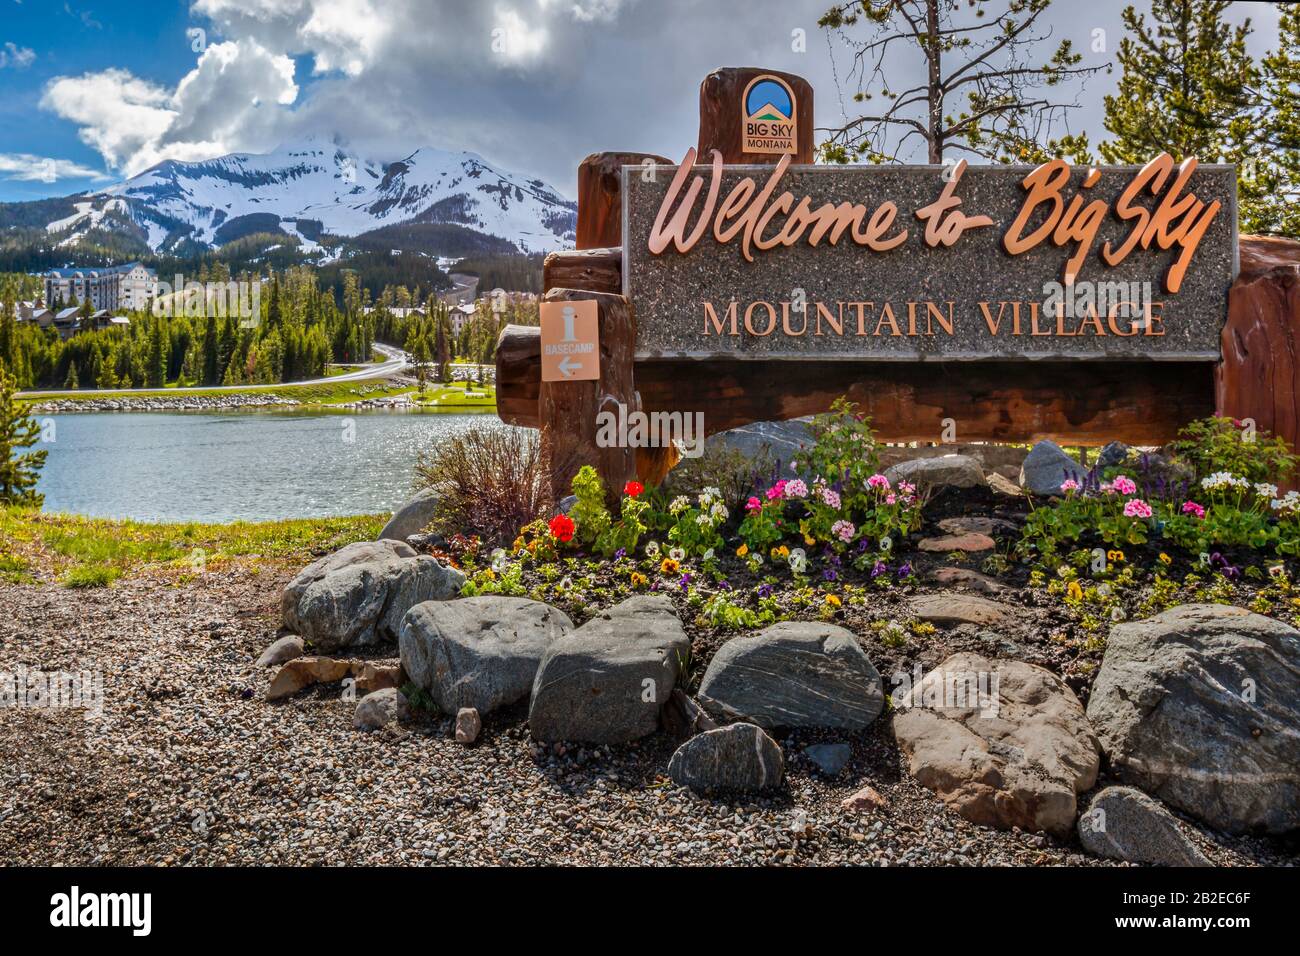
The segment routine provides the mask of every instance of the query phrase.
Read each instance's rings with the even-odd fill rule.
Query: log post
[[[749,85],[758,77],[765,75],[778,77],[788,85],[793,95],[796,114],[796,150],[792,155],[791,163],[808,165],[813,163],[814,149],[813,117],[813,89],[807,80],[794,74],[752,67],[717,69],[706,77],[700,87],[698,154],[700,162],[709,163],[712,149],[720,150],[725,164],[774,164],[780,160],[781,154],[745,151],[743,142],[744,98]]]
[[[1258,429],[1282,437],[1295,449],[1300,448],[1300,253],[1300,243],[1287,240],[1242,235],[1240,242],[1241,272],[1230,290],[1227,320],[1222,332],[1222,358],[1215,373],[1216,411],[1220,416],[1252,420]],[[1287,487],[1296,487],[1299,476],[1292,476]]]
[[[538,405],[541,440],[542,467],[549,480],[553,498],[557,501],[568,495],[573,477],[583,464],[594,464],[604,483],[610,507],[618,506],[624,484],[636,475],[635,451],[624,446],[602,447],[597,443],[597,417],[603,410],[617,414],[620,403],[631,411],[639,408],[639,400],[633,389],[633,367],[636,333],[635,312],[627,299],[620,295],[568,289],[551,289],[545,294],[543,302],[593,300],[598,303],[600,374],[599,380],[541,382]],[[517,337],[521,345],[526,336]]]
[[[591,154],[582,161],[578,170],[578,211],[576,249],[583,250],[622,246],[621,170],[624,165],[640,166],[648,160],[659,165],[673,165],[673,161],[655,154],[627,152],[603,152]]]

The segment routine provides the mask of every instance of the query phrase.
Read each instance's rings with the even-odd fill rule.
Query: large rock
[[[1061,486],[1069,477],[1081,483],[1088,471],[1051,440],[1043,440],[1034,445],[1023,464],[1020,473],[1020,486],[1031,495],[1052,496],[1061,494]]]
[[[1235,833],[1257,830],[1280,833],[1300,828],[1300,631],[1276,620],[1226,605],[1182,605],[1145,620],[1113,626],[1103,661],[1091,693],[1088,712],[1111,765],[1121,779],[1144,790],[1168,804],[1220,830]]]
[[[705,793],[724,791],[757,791],[778,786],[782,780],[784,762],[781,749],[763,729],[751,723],[736,723],[699,734],[682,744],[674,753],[669,762],[668,774],[675,783]]]
[[[1096,795],[1078,821],[1078,833],[1083,847],[1095,855],[1112,859],[1166,866],[1205,866],[1212,865],[1182,831],[1176,819],[1156,800],[1136,789],[1112,785]]]
[[[894,732],[915,779],[938,795],[948,807],[973,823],[1004,829],[1015,827],[1066,836],[1074,827],[1078,795],[1094,786],[1099,768],[1099,746],[1075,694],[1048,670],[1018,661],[991,660],[972,653],[960,653],[949,658],[915,685],[895,692]],[[987,675],[981,688],[979,675]]]
[[[915,485],[923,492],[948,487],[961,489],[986,486],[987,482],[982,466],[976,458],[966,455],[951,454],[939,457],[915,458],[890,466],[884,473],[894,487],[901,481],[907,481]]]
[[[398,509],[380,532],[379,540],[392,540],[405,542],[407,538],[423,531],[433,518],[439,503],[439,496],[431,489],[424,489]]]
[[[709,664],[697,695],[704,709],[724,718],[748,720],[765,728],[843,728],[857,731],[869,725],[880,713],[884,700],[880,676],[851,632],[835,625],[816,622],[781,622],[754,635],[734,638],[722,645]]]
[[[427,600],[445,600],[457,596],[465,580],[460,570],[444,567],[432,557],[420,556],[406,543],[385,540],[376,542],[355,542],[311,564],[291,581],[282,595],[281,607],[284,626],[310,643],[314,650],[326,652],[396,640],[403,617],[412,606]]]
[[[636,596],[606,611],[549,645],[538,669],[532,690],[529,717],[530,731],[535,739],[548,742],[565,740],[598,743],[627,742],[655,732],[661,708],[671,695],[677,678],[690,653],[690,642],[666,595]]]
[[[543,655],[553,641],[574,629],[571,620],[563,612],[537,601],[514,597],[487,596],[421,603],[409,610],[401,626],[399,646],[403,667],[415,685],[427,691],[441,712],[455,715],[461,708],[473,708],[483,715],[528,696]]]

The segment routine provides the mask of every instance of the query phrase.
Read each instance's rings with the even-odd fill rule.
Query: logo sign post
[[[795,95],[789,84],[780,78],[770,74],[764,74],[754,78],[744,90],[742,105],[742,143],[744,152],[770,154],[797,154],[798,107]]]
[[[598,304],[595,300],[541,303],[540,310],[542,361],[542,380],[546,382],[597,380],[600,376]]]

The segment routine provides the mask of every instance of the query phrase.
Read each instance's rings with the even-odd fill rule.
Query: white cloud
[[[189,74],[171,91],[119,69],[53,79],[47,87],[41,105],[80,126],[80,138],[101,153],[110,166],[132,176],[165,159],[192,160],[206,159],[239,149],[274,145],[278,109],[294,104],[298,94],[292,59],[269,52],[251,38],[209,45]]]
[[[69,160],[47,158],[29,154],[10,154],[0,153],[0,176],[12,180],[52,183],[62,179],[103,179],[107,178],[103,173]]]
[[[474,150],[502,163],[549,174],[557,168],[540,161],[568,131],[554,125],[556,116],[589,127],[593,119],[577,110],[573,91],[616,90],[627,65],[608,43],[616,39],[614,22],[630,11],[649,7],[629,0],[191,0],[190,13],[214,40],[201,51],[192,70],[173,87],[120,68],[53,79],[46,88],[42,106],[78,125],[81,139],[101,153],[109,167],[131,176],[165,159],[199,160],[239,151],[259,152],[313,133],[396,154],[424,145]],[[296,58],[309,58],[313,67],[303,97],[293,70]],[[593,54],[616,60],[618,76],[594,65]]]
[[[20,47],[11,41],[7,41],[0,48],[0,69],[11,67],[17,69],[23,69],[31,65],[37,57],[32,48]]]

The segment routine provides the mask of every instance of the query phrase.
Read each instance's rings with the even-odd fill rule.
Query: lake
[[[37,489],[45,495],[45,511],[142,520],[219,522],[334,516],[391,511],[412,493],[416,460],[450,436],[473,425],[505,427],[493,413],[454,414],[425,412],[241,410],[215,413],[95,413],[36,416],[49,440],[37,445],[49,452]]]

